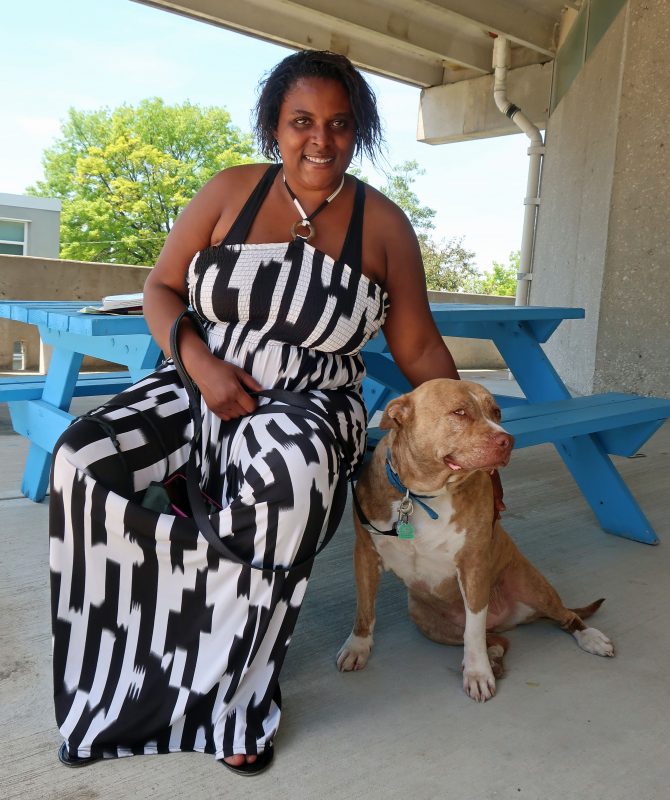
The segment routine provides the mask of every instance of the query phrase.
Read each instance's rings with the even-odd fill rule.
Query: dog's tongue
[[[462,468],[462,467],[452,462],[448,461],[447,462],[447,466],[448,464],[449,468],[455,471],[463,469]]]

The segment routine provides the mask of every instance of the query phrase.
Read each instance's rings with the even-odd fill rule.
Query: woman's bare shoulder
[[[393,201],[380,191],[366,183],[366,198],[365,213],[370,215],[378,224],[385,225],[393,224],[400,225],[402,230],[409,225],[408,218],[402,209]]]
[[[223,191],[230,195],[234,196],[234,192],[241,192],[249,194],[268,169],[274,165],[266,163],[256,163],[252,164],[244,164],[226,168],[218,173],[206,184],[205,188],[213,192]]]
[[[381,192],[373,187],[366,184],[365,225],[366,232],[375,239],[379,238],[386,244],[386,249],[395,247],[399,244],[412,244],[415,240],[415,234],[410,222],[404,211],[400,207]]]

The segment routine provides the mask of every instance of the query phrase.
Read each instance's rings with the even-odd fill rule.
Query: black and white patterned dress
[[[56,718],[71,755],[116,757],[140,753],[199,751],[223,756],[260,753],[277,732],[281,706],[278,677],[306,588],[309,569],[287,574],[253,570],[220,558],[188,521],[145,509],[133,500],[111,440],[99,426],[80,419],[65,432],[54,454],[50,503],[50,553]],[[330,437],[313,420],[280,413],[251,415],[223,423],[203,405],[203,474],[207,475],[205,491],[223,506],[213,522],[227,545],[252,563],[285,565],[300,561],[312,551],[324,528],[337,476],[337,451],[345,453],[350,472],[360,460],[365,446],[366,414],[359,387],[365,373],[359,350],[380,328],[386,311],[386,293],[360,273],[364,188],[358,183],[354,210],[340,260],[334,260],[305,243],[244,244],[248,230],[281,165],[269,167],[222,244],[197,253],[188,270],[190,302],[204,319],[213,353],[240,366],[264,386],[303,393],[331,431]],[[115,398],[115,406],[95,412],[114,428],[136,492],[185,465],[193,431],[186,394],[170,361],[157,371]]]

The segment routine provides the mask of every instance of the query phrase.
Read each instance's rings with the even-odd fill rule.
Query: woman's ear
[[[389,402],[384,411],[381,419],[379,427],[384,430],[401,427],[410,416],[412,409],[412,405],[410,396],[406,394],[400,396]]]

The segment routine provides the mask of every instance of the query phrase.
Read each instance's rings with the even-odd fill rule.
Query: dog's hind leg
[[[612,643],[608,637],[599,630],[593,627],[587,627],[580,616],[572,610],[568,609],[564,609],[563,619],[558,620],[562,628],[572,634],[581,648],[590,653],[602,656],[610,657],[614,656],[614,648]],[[595,605],[599,606],[602,600],[593,604],[589,608]]]
[[[487,632],[486,639],[487,652],[493,673],[496,679],[501,678],[504,674],[503,658],[509,646],[509,642],[507,638],[499,635]]]
[[[571,610],[565,607],[558,593],[544,577],[525,557],[518,553],[514,567],[508,571],[503,580],[506,585],[506,591],[511,593],[516,600],[528,608],[529,615],[524,619],[517,618],[516,623],[529,622],[541,617],[557,621],[563,629],[572,634],[582,649],[594,654],[610,657],[614,655],[614,649],[612,643],[607,636],[597,629],[586,625],[582,619],[594,613],[603,601],[599,600],[584,608]]]

